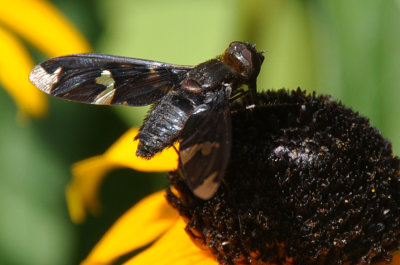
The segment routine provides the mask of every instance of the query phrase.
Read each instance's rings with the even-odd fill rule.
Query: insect
[[[172,146],[176,142],[180,142],[179,153],[180,167],[189,187],[197,197],[207,200],[215,194],[225,173],[231,150],[231,134],[230,101],[244,94],[243,90],[239,89],[242,85],[248,85],[250,93],[254,99],[256,95],[256,80],[264,59],[262,52],[258,52],[253,45],[237,41],[231,43],[221,56],[195,66],[183,66],[148,60],[98,54],[77,54],[53,58],[34,67],[29,76],[30,81],[37,87],[50,95],[69,100],[92,104],[141,106],[155,103],[145,119],[136,138],[140,141],[135,155],[146,158],[150,158],[165,148]]]

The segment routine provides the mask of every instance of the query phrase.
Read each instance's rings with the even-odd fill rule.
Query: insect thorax
[[[214,59],[198,65],[188,73],[186,78],[183,81],[181,85],[182,89],[192,93],[198,93],[216,90],[216,89],[220,89],[222,84],[227,82],[231,83],[234,82],[236,83],[240,77],[239,75],[234,72],[232,68],[218,59]]]

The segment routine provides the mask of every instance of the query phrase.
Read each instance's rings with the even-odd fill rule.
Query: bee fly
[[[37,87],[48,94],[65,99],[92,104],[141,106],[156,103],[149,112],[135,139],[139,140],[136,156],[149,158],[178,141],[180,142],[179,153],[180,167],[189,187],[197,197],[205,200],[211,198],[217,190],[224,175],[229,159],[231,147],[230,101],[244,94],[238,89],[243,83],[247,85],[254,100],[256,95],[256,80],[264,58],[261,52],[257,52],[255,46],[241,42],[232,42],[221,56],[195,66],[181,66],[154,61],[98,54],[76,54],[50,59],[34,67],[29,76],[30,81]]]

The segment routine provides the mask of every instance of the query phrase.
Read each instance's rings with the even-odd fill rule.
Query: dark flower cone
[[[196,244],[210,252],[222,264],[369,264],[383,260],[390,261],[393,252],[398,249],[400,240],[400,160],[393,155],[390,142],[384,139],[378,130],[370,126],[368,119],[326,96],[309,95],[299,89],[293,92],[283,91],[260,93],[256,106],[248,108],[242,101],[232,105],[232,150],[230,162],[222,184],[214,197],[209,200],[202,200],[194,196],[178,172],[171,172],[169,178],[176,191],[169,190],[167,196],[169,203],[178,210],[187,222],[186,230]]]

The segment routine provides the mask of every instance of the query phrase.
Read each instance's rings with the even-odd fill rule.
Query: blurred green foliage
[[[96,52],[151,59],[179,64],[197,64],[220,54],[232,40],[241,40],[257,44],[258,49],[265,50],[266,59],[260,74],[258,85],[261,90],[300,87],[311,92],[327,93],[371,119],[371,123],[382,131],[383,135],[392,141],[395,153],[400,154],[399,116],[400,112],[400,1],[352,0],[328,0],[324,1],[302,0],[204,0],[200,1],[164,0],[68,1],[58,0],[54,2],[76,25],[92,43]],[[0,264],[74,264],[86,256],[88,252],[116,218],[143,196],[166,185],[163,175],[146,174],[129,170],[119,170],[110,175],[102,189],[102,199],[104,203],[104,216],[90,218],[84,225],[75,226],[68,219],[64,196],[64,188],[70,177],[69,168],[73,162],[101,153],[129,127],[139,125],[147,108],[106,107],[90,106],[52,99],[49,115],[40,121],[33,120],[27,124],[19,124],[16,120],[16,106],[4,90],[0,91]]]

